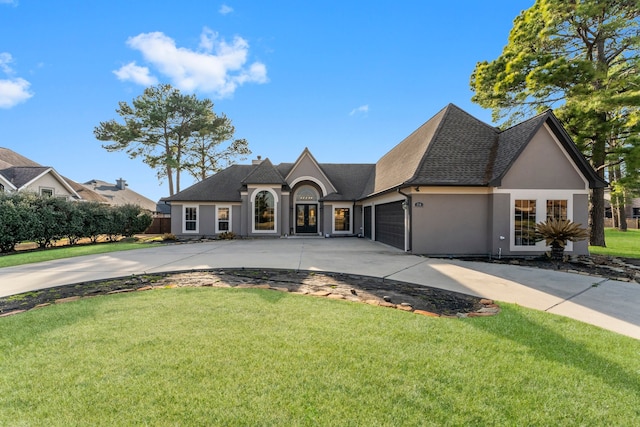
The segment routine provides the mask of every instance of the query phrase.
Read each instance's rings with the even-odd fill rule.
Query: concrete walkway
[[[339,272],[382,277],[440,288],[512,303],[569,317],[635,338],[640,340],[640,284],[622,282],[587,276],[519,266],[419,257],[365,239],[345,238],[290,238],[222,241],[150,247],[146,249],[87,256],[0,269],[0,297],[37,289],[86,281],[147,273],[214,268],[274,268]]]

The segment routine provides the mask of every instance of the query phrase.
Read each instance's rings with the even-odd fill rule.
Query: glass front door
[[[317,204],[296,204],[296,234],[303,233],[318,233],[317,222]]]

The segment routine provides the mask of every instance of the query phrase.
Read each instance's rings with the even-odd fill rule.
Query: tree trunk
[[[563,261],[564,259],[564,246],[563,248],[560,244],[553,243],[551,247],[551,259],[555,261]]]
[[[593,246],[600,246],[605,247],[604,228],[605,209],[604,204],[604,188],[594,188],[591,193],[590,220],[590,240],[589,244]]]
[[[616,204],[618,212],[618,226],[619,230],[623,231],[627,231],[626,205],[625,202],[626,197],[624,186],[621,193],[623,194],[618,194],[616,198]],[[621,166],[617,164],[614,169],[615,177],[616,181],[620,181],[622,177]]]

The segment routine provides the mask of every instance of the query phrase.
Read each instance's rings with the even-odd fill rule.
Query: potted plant
[[[545,240],[546,244],[551,247],[551,260],[562,261],[564,258],[564,251],[568,241],[574,242],[584,240],[588,238],[589,234],[588,230],[582,227],[582,224],[573,222],[566,219],[556,219],[552,218],[537,224],[535,228],[540,240]]]

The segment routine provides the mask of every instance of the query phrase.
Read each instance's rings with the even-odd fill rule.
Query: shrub
[[[574,242],[587,239],[589,236],[588,230],[582,227],[582,224],[576,223],[569,220],[552,219],[536,224],[536,232],[539,236],[536,240],[545,240],[546,244],[552,248],[551,253],[551,258],[555,260],[563,260],[564,251],[568,241]]]
[[[225,240],[232,240],[236,238],[236,234],[230,231],[226,231],[222,233],[221,232],[218,236],[218,239]]]

